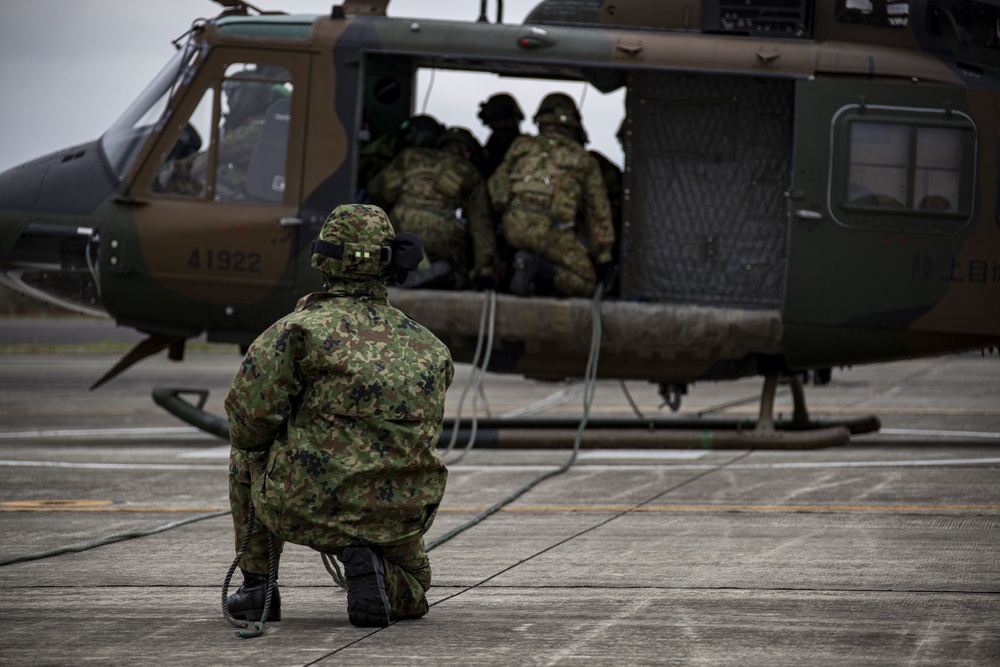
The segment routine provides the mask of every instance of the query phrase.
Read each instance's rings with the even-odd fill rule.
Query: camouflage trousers
[[[399,544],[374,546],[382,557],[385,568],[385,584],[393,619],[420,618],[428,612],[426,592],[430,587],[432,575],[429,559],[424,548],[423,537]],[[266,470],[267,452],[245,452],[232,447],[230,461],[229,488],[237,553],[242,545],[246,532],[246,522],[251,506],[251,492],[253,481]],[[268,553],[268,529],[258,521],[254,522],[246,549],[238,566],[251,573],[264,574],[269,572]],[[284,542],[275,536],[275,569],[277,573]],[[338,549],[329,555],[340,557],[343,549]]]
[[[517,250],[526,250],[541,256],[557,265],[557,271],[554,281],[555,288],[562,296],[591,297],[595,291],[597,277],[587,248],[576,236],[574,228],[562,229],[554,224],[550,215],[524,208],[513,206],[508,209],[503,218],[503,232],[508,245]]]
[[[393,207],[390,218],[397,232],[408,232],[416,234],[423,242],[426,255],[431,262],[442,260],[450,264],[456,279],[456,289],[462,289],[466,285],[469,269],[466,234],[455,216],[444,210],[439,211],[412,206],[400,203]]]

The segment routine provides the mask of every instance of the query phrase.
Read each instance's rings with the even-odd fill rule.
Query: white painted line
[[[0,432],[0,439],[51,438],[107,438],[111,439],[118,438],[145,437],[154,436],[187,437],[197,437],[202,438],[211,436],[193,427],[147,427],[143,428],[91,429],[40,430],[36,431],[6,432]]]
[[[724,466],[720,464],[659,464],[637,465],[626,464],[618,465],[575,465],[569,470],[580,472],[640,470],[706,470],[723,467],[727,470],[783,469],[794,468],[813,469],[836,468],[950,466],[971,465],[991,465],[1000,464],[1000,458],[980,458],[976,459],[908,460],[821,462],[779,463],[755,464],[743,463]],[[466,465],[468,466],[449,466],[449,471],[460,472],[482,472],[493,471],[500,472],[553,470],[561,467],[557,465],[514,466]]]
[[[610,460],[641,459],[666,459],[689,460],[702,458],[708,454],[709,450],[678,449],[672,450],[635,450],[624,449],[620,450],[593,450],[581,451],[578,455],[578,459],[606,459]]]
[[[214,447],[206,449],[179,453],[176,458],[187,459],[219,459],[228,460],[231,450],[231,446],[227,444],[218,447]]]
[[[880,429],[879,434],[889,435],[912,436],[931,436],[954,437],[964,437],[994,439],[1000,441],[1000,433],[982,432],[941,430],[913,429]]]
[[[854,461],[800,462],[753,464],[745,463],[723,466],[728,470],[739,469],[747,470],[762,469],[821,469],[840,468],[950,466],[971,465],[1000,465],[999,457],[969,459]],[[0,460],[0,467],[40,467],[90,469],[157,470],[228,470],[228,465],[130,463],[101,463],[11,460]],[[650,464],[592,465],[575,465],[569,470],[579,472],[641,470],[706,470],[721,467],[717,464]],[[457,465],[448,467],[453,472],[533,472],[559,469],[560,465]]]
[[[85,469],[110,469],[133,470],[203,470],[221,471],[228,470],[228,465],[167,464],[139,463],[96,463],[74,462],[39,461],[0,460],[0,467],[39,467]]]

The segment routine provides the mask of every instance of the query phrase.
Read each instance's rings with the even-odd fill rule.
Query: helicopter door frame
[[[303,161],[310,81],[310,53],[258,48],[214,47],[181,97],[163,131],[152,139],[151,147],[128,187],[136,232],[132,246],[114,248],[117,260],[102,273],[102,281],[133,284],[143,279],[159,289],[162,307],[190,307],[192,301],[205,308],[205,329],[238,329],[260,317],[240,317],[240,306],[268,306],[279,316],[295,298],[297,241],[296,234],[302,197]],[[230,99],[233,83],[250,84],[269,95],[264,113],[255,115],[257,137],[243,141],[246,154],[267,155],[280,166],[270,175],[253,170],[255,157],[250,157],[244,179],[227,184],[228,171],[240,149],[226,147],[225,120],[223,98]],[[177,151],[192,145],[188,120],[207,105],[211,107],[211,137],[202,136],[197,151],[179,160]],[[233,76],[234,70],[243,72],[241,80]],[[228,135],[236,143],[237,130]],[[229,150],[229,159],[217,157]],[[121,291],[105,289],[111,295]]]

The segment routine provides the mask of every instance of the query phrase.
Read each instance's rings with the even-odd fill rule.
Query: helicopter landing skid
[[[158,387],[153,389],[152,395],[154,402],[171,414],[202,431],[228,441],[229,437],[229,425],[227,419],[207,412],[203,409],[209,394],[209,390],[205,389],[179,388],[175,387]],[[198,397],[197,405],[193,404],[184,398],[183,395],[194,395]]]
[[[873,415],[850,419],[815,421],[809,419],[802,395],[800,380],[791,375],[794,412],[791,420],[774,420],[773,415],[774,398],[779,375],[767,375],[761,395],[760,413],[757,420],[686,418],[640,419],[622,418],[591,418],[581,440],[581,447],[591,449],[660,449],[683,448],[726,449],[816,449],[847,444],[853,435],[878,431],[881,421]],[[572,447],[576,434],[578,418],[496,418],[476,419],[476,447],[515,449],[555,449]],[[153,390],[154,402],[183,421],[209,434],[228,440],[228,420],[203,410],[209,393],[206,389],[159,387]],[[460,439],[469,437],[473,429],[472,419],[466,418],[457,424]],[[456,423],[447,421],[439,443],[448,443]],[[184,396],[197,396],[196,405]]]

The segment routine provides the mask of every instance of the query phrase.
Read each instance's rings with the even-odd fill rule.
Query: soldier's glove
[[[409,272],[417,268],[424,257],[424,246],[420,237],[412,233],[403,233],[396,236],[392,242],[392,270],[391,274],[397,284],[403,284]]]
[[[612,262],[597,264],[595,269],[598,281],[604,288],[605,293],[606,292],[611,289],[617,276],[617,270],[615,266]]]

